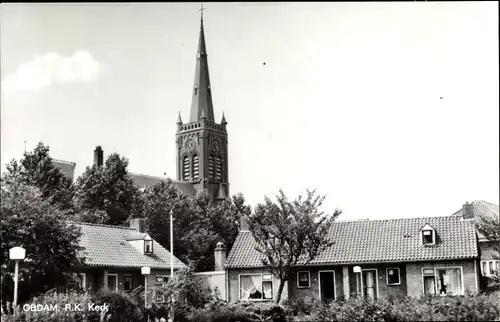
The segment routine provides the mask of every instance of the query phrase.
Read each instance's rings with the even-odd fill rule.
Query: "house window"
[[[429,245],[434,244],[434,231],[432,230],[422,230],[422,240],[424,245]]]
[[[153,242],[150,238],[146,238],[144,241],[144,254],[152,254],[153,252]]]
[[[83,289],[86,288],[86,274],[84,273],[74,273],[73,276],[75,281],[79,288]]]
[[[310,286],[310,272],[308,271],[299,271],[297,275],[297,287],[300,288],[309,288]]]
[[[131,274],[124,274],[124,289],[125,291],[129,291],[133,290],[133,275]]]
[[[240,300],[273,300],[273,291],[272,274],[253,274],[251,275],[240,275]]]
[[[425,268],[422,270],[423,276],[423,289],[425,295],[436,295],[434,294],[447,295],[447,294],[456,295],[463,294],[462,275],[462,267],[450,267],[446,268]]]
[[[387,267],[386,272],[387,285],[399,285],[401,284],[400,279],[400,269],[398,268],[388,268]]]
[[[481,272],[483,276],[488,276],[495,275],[500,267],[500,261],[496,260],[490,260],[488,261],[481,261]]]
[[[156,302],[161,302],[159,303],[165,302],[165,298],[161,290],[169,280],[169,276],[165,275],[157,275],[156,278]]]

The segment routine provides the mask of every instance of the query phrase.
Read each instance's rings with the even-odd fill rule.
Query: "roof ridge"
[[[166,178],[155,176],[145,174],[130,172],[127,173],[130,175],[137,175],[146,177],[156,179],[158,179],[165,180],[170,178]]]
[[[80,225],[84,225],[95,226],[112,228],[130,230],[135,231],[135,229],[130,227],[113,225],[101,224],[96,223],[80,222],[72,221],[68,220],[65,222],[72,224]]]
[[[56,159],[52,159],[52,161],[53,161],[66,164],[71,165],[76,165],[76,162],[73,162],[64,160]]]
[[[448,219],[452,218],[456,220],[454,216],[450,216],[446,215],[444,216],[439,216],[419,217],[400,218],[382,219],[372,219],[350,220],[334,221],[334,223],[363,222],[371,222],[392,221],[398,221],[413,220],[420,219],[418,220],[429,219],[438,219],[436,218],[443,219]]]

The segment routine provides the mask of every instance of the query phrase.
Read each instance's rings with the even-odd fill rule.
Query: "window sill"
[[[395,283],[393,284],[385,284],[388,286],[401,286],[401,283]]]
[[[297,286],[298,289],[306,289],[310,288],[310,284],[309,286]]]
[[[247,299],[245,300],[243,299],[238,300],[241,302],[269,302],[274,300],[272,299]]]

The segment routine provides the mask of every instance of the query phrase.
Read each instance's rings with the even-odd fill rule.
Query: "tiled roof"
[[[75,171],[76,163],[62,160],[58,160],[54,159],[55,160],[52,160],[53,165],[57,168],[64,174],[72,180],[73,180]]]
[[[478,257],[478,249],[475,229],[472,221],[462,220],[462,218],[445,216],[446,217],[415,218],[384,220],[351,221],[335,222],[329,232],[329,238],[334,244],[325,250],[309,264],[373,263],[378,262],[417,261],[474,258]],[[240,231],[226,261],[226,268],[261,267],[261,254],[255,249],[256,243],[249,231]],[[422,246],[421,241],[420,230],[427,223],[435,229],[438,238],[436,246]]]
[[[142,255],[128,240],[136,239],[145,236],[132,228],[98,224],[83,223],[67,222],[81,228],[82,234],[79,245],[85,248],[82,255],[86,258],[86,265],[93,267],[118,267],[137,268],[145,266],[155,268],[170,269],[170,252],[153,240],[153,255]],[[174,268],[181,268],[185,266],[181,261],[174,256]]]
[[[166,178],[151,176],[142,174],[130,173],[129,172],[129,176],[133,179],[134,184],[138,187],[147,189],[162,180],[166,180]],[[188,196],[192,196],[196,195],[196,191],[193,185],[188,182],[181,182],[172,180],[173,183],[179,188]]]
[[[474,215],[475,224],[479,224],[483,218],[499,217],[499,205],[480,200],[476,200],[471,202]],[[451,215],[454,216],[458,216],[463,217],[463,208],[460,209]],[[482,234],[478,232],[478,236],[481,241],[487,240]]]

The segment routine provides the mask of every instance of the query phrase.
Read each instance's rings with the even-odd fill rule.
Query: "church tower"
[[[223,114],[220,124],[215,122],[210,83],[208,63],[203,24],[203,6],[201,12],[201,23],[198,48],[191,107],[189,123],[183,123],[179,113],[177,123],[176,141],[177,155],[177,181],[191,183],[197,191],[207,190],[211,200],[220,200],[229,196],[228,170],[228,137],[226,127],[227,123]]]

